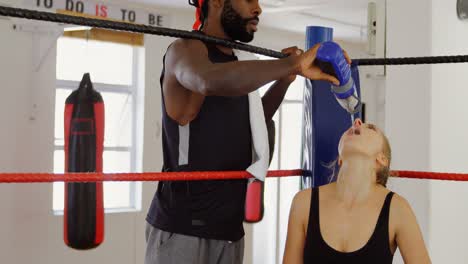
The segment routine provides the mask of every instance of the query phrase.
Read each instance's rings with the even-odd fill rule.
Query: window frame
[[[290,206],[284,206],[284,199],[292,200],[292,195],[300,191],[302,182],[301,178],[295,177],[293,178],[279,178],[269,179],[266,184],[271,183],[271,185],[266,187],[265,190],[274,193],[273,197],[267,195],[270,199],[270,204],[275,204],[270,208],[274,208],[274,219],[266,220],[256,224],[253,228],[253,261],[255,261],[259,256],[265,254],[267,250],[269,254],[275,254],[269,261],[274,259],[275,263],[281,263],[284,251],[284,247],[281,245],[285,243],[286,237],[282,231],[287,230],[287,225],[282,227],[282,217],[288,219],[289,217]],[[302,112],[298,115],[303,123],[303,98],[298,98],[292,99],[286,94],[280,106],[274,116],[276,133],[275,146],[275,150],[270,169],[292,169],[284,167],[283,160],[287,159],[282,144],[285,136],[283,132],[285,118],[289,118],[284,114],[284,106],[291,105],[299,105]],[[254,237],[261,234],[262,231],[269,227],[275,229],[273,241],[267,243],[273,243],[266,246],[264,239],[258,239]],[[298,76],[288,89],[298,89],[300,86],[305,87],[305,78]],[[274,82],[271,82],[260,88],[259,90],[261,97],[269,89]],[[262,55],[256,55],[260,60],[275,59],[270,57]],[[291,186],[291,182],[298,187],[294,190],[288,189],[281,185]],[[302,143],[302,134],[297,136],[300,145]]]
[[[118,94],[125,94],[130,96],[132,101],[131,110],[131,140],[130,146],[103,146],[103,151],[129,152],[130,156],[130,172],[136,172],[139,170],[138,157],[138,143],[137,139],[138,131],[138,106],[141,104],[139,94],[143,86],[139,81],[139,74],[141,62],[140,49],[138,45],[132,45],[132,81],[130,85],[114,84],[94,82],[93,83],[94,88],[99,92],[104,92]],[[111,207],[104,207],[105,213],[120,213],[137,212],[141,210],[141,183],[133,181],[129,185],[129,206]],[[80,81],[72,80],[65,80],[56,78],[56,91],[61,90],[68,90],[71,92],[79,87]],[[54,137],[54,147],[53,151],[64,151],[64,145],[56,144],[59,139]],[[63,209],[55,209],[52,202],[52,210],[54,215],[63,215]],[[108,43],[114,43],[116,42],[108,41]],[[66,36],[61,36],[65,38],[70,38]],[[58,121],[54,120],[54,124]]]

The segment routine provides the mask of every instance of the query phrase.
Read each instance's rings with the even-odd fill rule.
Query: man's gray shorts
[[[147,243],[145,259],[145,264],[242,264],[244,251],[244,239],[235,242],[207,239],[167,232],[155,228],[149,224],[146,225],[146,241]]]

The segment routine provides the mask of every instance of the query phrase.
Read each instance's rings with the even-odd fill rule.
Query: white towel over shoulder
[[[249,101],[249,110],[250,122],[253,146],[253,164],[247,168],[247,171],[259,180],[264,181],[268,171],[269,165],[269,149],[268,134],[264,114],[263,106],[259,92],[257,91],[253,92],[248,95]],[[259,58],[250,53],[238,50],[234,50],[235,55],[237,56],[238,60],[256,60]]]

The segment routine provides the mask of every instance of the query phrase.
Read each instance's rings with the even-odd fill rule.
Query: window
[[[55,132],[54,173],[64,173],[64,113],[65,101],[72,91],[77,89],[84,73],[89,72],[95,89],[102,95],[105,106],[105,121],[103,163],[103,172],[135,172],[141,169],[137,157],[138,148],[136,143],[137,131],[137,122],[141,122],[136,113],[143,102],[138,102],[141,81],[138,72],[142,70],[142,63],[140,59],[141,48],[125,44],[65,37],[60,37],[57,44],[57,63],[56,70],[57,82],[55,116]],[[140,208],[139,194],[140,184],[135,182],[104,182],[104,204],[107,212],[111,211],[134,210]],[[54,183],[53,192],[53,211],[58,212],[63,211],[64,203],[64,183]]]
[[[287,228],[290,208],[292,200],[295,194],[300,191],[301,183],[300,177],[287,177],[285,178],[270,178],[266,181],[264,198],[265,202],[265,216],[261,222],[253,226],[253,263],[281,263],[284,251],[287,232]],[[289,87],[284,100],[274,117],[276,129],[276,138],[275,149],[270,169],[273,170],[279,169],[284,170],[301,168],[300,161],[301,157],[303,98],[303,90],[305,85],[305,81],[303,77],[298,76],[294,82]],[[260,89],[261,96],[265,93],[271,85],[271,83]],[[257,55],[262,59],[272,59],[268,57]]]

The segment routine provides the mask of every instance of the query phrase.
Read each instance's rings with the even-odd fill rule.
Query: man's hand
[[[281,52],[289,56],[293,56],[298,57],[304,53],[304,51],[296,46],[292,47],[291,47],[283,49]],[[285,83],[289,83],[289,84],[295,81],[297,75],[295,74],[293,74],[279,80]]]
[[[306,78],[313,80],[322,80],[331,82],[336,85],[340,84],[338,80],[334,76],[324,73],[319,67],[314,64],[316,57],[317,51],[321,44],[316,44],[316,45],[298,57],[298,70],[299,74]],[[342,50],[346,59],[349,64],[352,63],[346,51]]]

